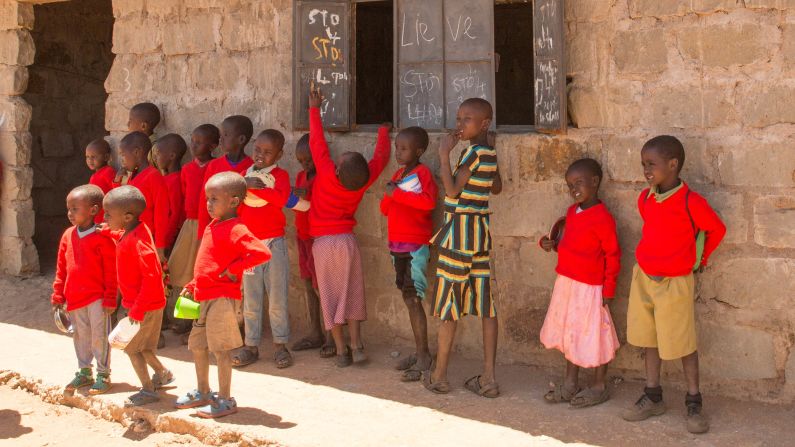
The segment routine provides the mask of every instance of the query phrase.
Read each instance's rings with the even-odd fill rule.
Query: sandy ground
[[[241,408],[238,414],[212,422],[193,417],[190,410],[173,410],[173,399],[196,386],[189,353],[172,334],[160,356],[177,377],[174,387],[161,391],[162,401],[143,410],[125,410],[120,407],[125,397],[135,390],[136,379],[126,357],[115,351],[112,363],[114,386],[110,393],[93,399],[82,395],[64,399],[58,391],[71,377],[77,368],[70,338],[55,332],[48,309],[49,279],[40,277],[24,281],[0,278],[0,331],[6,340],[21,342],[0,344],[0,378],[0,382],[32,391],[45,400],[81,408],[98,417],[128,425],[144,418],[155,431],[192,435],[205,444],[313,446],[505,445],[636,445],[673,446],[684,445],[779,446],[793,445],[795,409],[705,396],[706,409],[712,420],[712,430],[706,435],[694,436],[684,431],[684,391],[666,387],[667,414],[641,423],[626,423],[618,417],[620,410],[634,401],[642,390],[642,382],[616,382],[611,402],[583,411],[545,404],[542,396],[550,381],[558,378],[549,372],[520,366],[500,366],[499,373],[503,397],[492,400],[477,397],[462,388],[463,379],[478,372],[478,362],[455,357],[451,368],[452,393],[445,396],[432,395],[416,383],[399,383],[390,354],[393,350],[408,351],[406,346],[368,346],[372,361],[366,366],[339,370],[313,352],[297,352],[295,367],[278,371],[269,360],[271,350],[266,340],[260,348],[263,360],[233,375],[233,392]],[[1,407],[22,413],[21,408],[39,407],[4,400]],[[109,436],[127,430],[121,425],[98,428],[100,434]],[[36,423],[24,421],[20,423],[39,429]]]

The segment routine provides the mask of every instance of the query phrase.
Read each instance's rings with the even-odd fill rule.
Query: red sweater
[[[643,222],[642,236],[636,250],[636,257],[639,265],[646,275],[672,277],[689,275],[695,262],[696,250],[695,235],[687,209],[689,210],[697,231],[702,230],[707,233],[701,265],[706,266],[710,255],[717,248],[725,234],[726,228],[722,221],[702,196],[692,190],[691,192],[685,183],[682,188],[660,204],[654,196],[648,197],[649,189],[644,190],[638,198],[638,206]],[[685,199],[689,190],[690,191],[686,206]]]
[[[238,213],[241,220],[258,239],[266,239],[284,236],[286,223],[286,219],[282,209],[286,204],[291,191],[289,175],[285,170],[275,166],[269,173],[275,178],[274,188],[248,189],[247,193],[252,194],[269,202],[263,207],[252,207],[242,203],[238,209]]]
[[[116,172],[112,167],[106,165],[93,173],[89,179],[89,183],[98,186],[106,195],[114,186],[113,179],[115,178]],[[100,205],[100,209],[95,218],[95,223],[102,223],[104,220],[104,216]]]
[[[133,320],[142,321],[146,312],[161,309],[166,305],[162,269],[151,234],[145,223],[142,222],[135,228],[129,232],[122,232],[116,247],[116,266],[118,281],[118,286],[122,296],[122,306],[129,310],[128,314]],[[114,231],[109,233],[115,235]]]
[[[164,181],[167,189],[167,193],[169,204],[169,216],[167,230],[166,234],[167,246],[170,247],[174,244],[180,229],[185,220],[184,207],[184,199],[181,184],[181,172],[177,171],[164,176]]]
[[[558,263],[556,269],[557,273],[580,282],[592,285],[603,285],[602,295],[606,298],[614,298],[617,281],[620,270],[620,261],[621,253],[617,237],[615,220],[604,204],[601,203],[577,213],[577,203],[567,210],[564,234],[558,246]]]
[[[336,166],[329,153],[329,149],[323,131],[319,108],[310,108],[310,149],[317,173],[314,180],[312,205],[310,209],[310,234],[314,237],[329,235],[351,233],[356,223],[354,215],[366,191],[377,179],[388,163],[390,152],[389,130],[385,127],[379,129],[374,155],[369,164],[370,177],[368,183],[358,191],[349,191],[343,187],[336,175]]]
[[[232,171],[244,175],[247,169],[253,165],[253,161],[249,156],[244,155],[243,159],[233,167],[228,161],[226,155],[213,160],[207,165],[202,183],[200,189],[198,212],[198,231],[197,238],[201,238],[204,234],[204,230],[209,223],[211,219],[206,206],[206,195],[204,186],[211,177],[216,174],[221,172]]]
[[[420,163],[412,172],[417,174],[421,187],[421,191],[417,193],[404,191],[399,188],[395,188],[391,196],[384,195],[380,207],[382,214],[387,216],[388,226],[388,241],[393,242],[400,242],[422,244],[428,244],[433,232],[432,212],[436,205],[438,188],[428,167]],[[395,182],[400,180],[403,176],[404,168],[400,168],[393,176],[391,181]]]
[[[203,188],[205,172],[210,162],[208,162],[202,167],[198,161],[195,159],[182,167],[180,176],[181,178],[181,187],[184,199],[184,215],[186,219],[190,219],[197,220],[199,209],[202,206],[206,207],[206,203],[200,203],[200,195]]]
[[[128,181],[128,185],[138,188],[142,193],[146,201],[146,208],[139,218],[151,230],[154,237],[155,246],[158,248],[165,248],[169,246],[168,234],[169,228],[169,199],[164,179],[161,173],[152,166],[148,166]]]
[[[69,228],[63,233],[59,246],[56,271],[51,300],[53,304],[66,304],[66,311],[74,311],[102,299],[104,307],[116,308],[117,279],[116,274],[115,245],[112,239],[96,231],[81,238],[74,226]]]
[[[214,220],[207,226],[199,247],[194,268],[194,279],[184,287],[193,294],[196,301],[204,301],[219,298],[241,299],[241,276],[244,270],[261,264],[270,260],[271,254],[267,246],[251,233],[238,217],[221,222]],[[219,275],[226,270],[237,277],[235,282],[228,277]]]
[[[295,219],[296,235],[299,240],[311,240],[309,218],[309,211],[299,211],[293,210],[295,214]],[[306,171],[302,170],[297,175],[295,188],[301,189],[305,189],[306,193],[304,199],[311,202],[312,189],[314,184],[314,177],[308,181]]]

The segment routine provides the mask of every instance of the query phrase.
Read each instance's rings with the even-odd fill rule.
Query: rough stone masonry
[[[688,157],[683,176],[695,190],[705,195],[727,223],[728,234],[707,272],[699,278],[696,303],[705,390],[774,402],[795,402],[795,104],[795,0],[568,0],[566,6],[569,108],[573,124],[566,135],[552,136],[530,133],[499,136],[498,149],[506,189],[493,203],[494,281],[501,316],[499,361],[561,366],[559,353],[545,351],[537,340],[554,280],[555,257],[539,250],[535,243],[569,203],[562,175],[569,162],[586,155],[599,159],[606,170],[602,196],[617,219],[623,254],[623,267],[613,313],[623,342],[630,273],[641,224],[634,202],[643,186],[638,149],[648,137],[663,133],[676,135],[684,141]],[[114,0],[113,65],[105,84],[107,94],[105,126],[115,140],[125,131],[128,107],[143,100],[157,102],[165,117],[158,132],[177,132],[187,137],[193,127],[237,112],[252,117],[257,130],[274,126],[289,136],[283,164],[294,174],[299,169],[291,151],[298,136],[291,128],[292,0]],[[22,98],[35,49],[30,34],[35,19],[29,2],[0,0],[0,152],[4,166],[0,212],[0,268],[8,274],[27,274],[38,270],[33,234],[30,107]],[[377,207],[385,183],[386,173],[362,201],[356,233],[362,246],[370,319],[364,328],[368,340],[411,339],[408,322],[393,284],[393,272],[386,249],[386,227]],[[332,134],[331,147],[371,152],[375,135],[368,133]],[[479,322],[472,319],[461,326],[458,347],[464,355],[480,356]],[[643,365],[639,350],[624,345],[614,365],[636,378]],[[304,317],[299,290],[293,289],[291,311],[298,323]],[[434,168],[437,137],[424,161]],[[670,373],[680,366],[666,364]]]

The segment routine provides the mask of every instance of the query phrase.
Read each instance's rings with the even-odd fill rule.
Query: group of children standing
[[[369,162],[358,152],[344,152],[333,160],[324,135],[320,108],[325,98],[313,87],[309,100],[310,133],[298,140],[295,153],[302,168],[292,189],[288,173],[278,166],[286,139],[278,130],[267,129],[256,137],[251,158],[243,152],[253,135],[253,125],[246,116],[229,116],[217,127],[207,124],[194,129],[189,147],[194,160],[179,168],[189,145],[176,133],[157,138],[151,133],[159,121],[159,110],[149,103],[131,109],[130,132],[119,142],[119,172],[109,167],[110,147],[100,138],[86,148],[87,165],[95,172],[89,185],[77,187],[67,197],[68,217],[74,226],[66,230],[61,241],[52,303],[69,311],[75,329],[74,342],[80,370],[66,390],[90,386],[89,394],[103,393],[111,387],[107,335],[118,302],[141,328],[126,349],[143,388],[127,400],[131,406],[158,401],[157,389],[175,380],[155,355],[167,301],[170,315],[178,295],[200,302],[200,317],[192,323],[187,342],[195,360],[198,388],[177,399],[176,408],[196,408],[200,417],[221,417],[238,411],[231,393],[231,369],[258,360],[266,293],[277,368],[292,366],[288,305],[289,266],[283,208],[294,210],[299,264],[306,295],[311,333],[294,344],[292,350],[317,349],[341,368],[367,361],[360,325],[367,317],[360,251],[353,231],[357,209],[365,193],[387,166],[390,154],[389,124],[379,129],[374,155]],[[495,372],[498,332],[497,310],[490,289],[490,196],[503,190],[493,132],[489,131],[494,111],[487,101],[475,98],[464,101],[457,112],[456,129],[443,137],[438,151],[444,199],[444,222],[435,232],[431,216],[439,192],[432,172],[419,160],[429,146],[428,132],[416,126],[400,130],[395,140],[395,156],[400,168],[388,181],[380,207],[388,222],[388,247],[415,340],[416,351],[396,363],[402,381],[421,381],[430,392],[442,394],[451,391],[447,373],[458,320],[466,314],[482,318],[484,371],[464,381],[464,388],[489,399],[501,395]],[[694,312],[693,270],[701,271],[725,234],[725,227],[706,201],[679,178],[685,150],[675,137],[661,136],[648,141],[641,150],[644,174],[651,187],[642,192],[637,203],[644,223],[631,285],[628,316],[628,342],[645,349],[647,381],[643,396],[622,417],[638,421],[665,412],[660,384],[660,361],[681,358],[688,383],[687,429],[697,434],[708,430],[699,391]],[[544,236],[539,242],[541,249],[558,251],[557,278],[540,338],[545,347],[562,351],[567,363],[565,378],[543,397],[550,403],[568,402],[574,409],[595,405],[610,399],[604,377],[619,345],[608,304],[615,295],[621,259],[615,220],[597,194],[603,177],[599,162],[585,158],[572,163],[564,176],[574,203],[566,212],[563,237]],[[432,244],[438,252],[432,314],[440,320],[436,356],[430,353],[424,301],[430,291],[426,280]],[[219,389],[213,393],[208,380],[210,351],[218,362]],[[595,367],[595,379],[589,388],[579,387],[578,369]],[[470,141],[453,166],[449,155],[461,139]],[[706,235],[702,255],[696,260],[698,233]],[[241,338],[236,311],[242,298],[243,334]],[[183,320],[167,321],[179,332],[188,330]],[[92,358],[97,361],[97,378],[91,374]],[[212,159],[216,146],[223,156]]]

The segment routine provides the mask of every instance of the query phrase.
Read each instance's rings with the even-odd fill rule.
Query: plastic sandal
[[[289,367],[293,365],[293,357],[287,349],[283,349],[274,353],[274,360],[278,369],[283,369]]]
[[[259,359],[259,355],[258,348],[255,347],[243,346],[236,351],[232,356],[232,362],[233,366],[237,367],[241,367],[249,365],[255,362]]]
[[[494,381],[485,385],[480,384],[481,375],[477,375],[470,378],[464,383],[464,387],[468,390],[482,397],[491,398],[499,397],[500,393],[499,386],[496,381]]]
[[[108,374],[98,373],[96,379],[94,383],[88,391],[89,395],[96,395],[103,394],[110,390],[112,386],[112,383]]]
[[[162,374],[156,373],[153,374],[151,380],[155,390],[160,389],[174,382],[175,378],[173,374],[168,370],[163,370]]]
[[[319,354],[321,358],[331,358],[335,356],[336,356],[337,352],[336,353],[336,348],[333,343],[329,343],[331,344],[324,344],[321,348]]]
[[[323,341],[314,340],[308,337],[306,337],[293,344],[292,349],[294,351],[300,351],[304,350],[317,349],[323,347]]]
[[[589,388],[583,390],[577,393],[570,401],[570,407],[576,409],[594,406],[605,402],[610,399],[610,393],[606,386],[605,389],[600,391]]]
[[[551,390],[547,392],[544,396],[545,401],[549,403],[559,403],[570,402],[573,397],[582,390],[578,389],[571,391],[566,388],[561,384],[556,384]]]
[[[216,398],[213,402],[199,409],[196,413],[199,417],[206,418],[218,418],[237,413],[237,405],[234,398],[224,399]]]
[[[81,368],[75,375],[75,376],[70,383],[65,386],[64,392],[68,394],[73,394],[77,389],[93,385],[94,381],[92,376],[92,372],[90,368]]]
[[[141,389],[140,391],[127,398],[124,405],[126,407],[135,407],[157,402],[160,400],[158,394],[154,392]]]
[[[335,361],[335,365],[341,368],[350,366],[353,362],[352,355],[350,347],[346,347],[346,352],[341,355],[336,355]]]
[[[205,394],[201,393],[198,389],[194,389],[193,391],[189,392],[185,395],[178,398],[175,403],[175,408],[180,409],[185,409],[194,408],[211,404],[218,394],[211,391]]]

